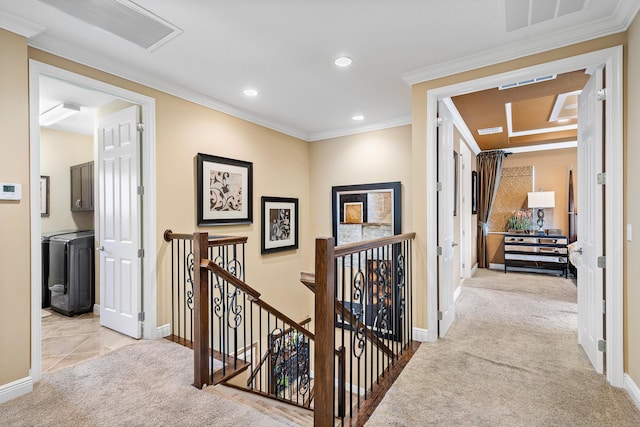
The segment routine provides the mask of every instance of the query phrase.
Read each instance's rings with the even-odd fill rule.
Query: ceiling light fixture
[[[246,96],[253,97],[257,96],[258,94],[257,90],[253,89],[245,89],[243,92]]]
[[[365,118],[364,117],[363,115],[354,115],[352,118],[352,120],[357,121],[361,121]]]
[[[338,57],[334,62],[336,66],[341,67],[346,67],[352,64],[352,59],[348,57],[344,56],[342,57]]]
[[[493,134],[502,133],[504,129],[500,126],[496,126],[498,127],[479,129],[477,131],[479,135],[489,135]]]
[[[81,107],[77,105],[69,103],[61,103],[48,110],[44,112],[40,115],[40,126],[49,126],[67,118],[80,112],[81,111]]]

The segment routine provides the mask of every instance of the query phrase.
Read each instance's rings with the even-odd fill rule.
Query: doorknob
[[[100,246],[95,249],[99,251],[104,251],[104,246]]]
[[[573,250],[574,253],[581,254],[583,253],[582,248],[577,249]]]
[[[458,243],[454,242],[452,242],[452,247],[454,247],[458,246]]]

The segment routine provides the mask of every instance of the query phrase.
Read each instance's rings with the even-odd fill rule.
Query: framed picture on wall
[[[458,180],[459,172],[459,154],[455,151],[453,151],[454,169],[454,181],[453,186],[454,190],[453,209],[453,216],[457,216],[458,212],[459,184]]]
[[[198,153],[196,158],[197,164],[197,222],[199,226],[235,224],[247,224],[252,222],[252,163],[238,160]]]
[[[264,196],[261,198],[262,204],[261,214],[262,220],[261,253],[264,254],[295,249],[298,249],[298,199],[294,198],[290,198],[270,197]]]
[[[477,214],[477,172],[472,170],[471,175],[471,204],[472,214]]]

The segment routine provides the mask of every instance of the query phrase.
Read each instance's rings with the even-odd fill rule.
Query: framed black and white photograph
[[[50,176],[40,176],[40,205],[41,217],[48,217],[50,214]]]
[[[472,214],[477,214],[477,172],[472,170],[471,175],[472,180],[471,185],[471,196],[472,200],[471,202]]]
[[[262,199],[262,222],[261,253],[263,254],[296,249],[298,248],[298,199],[294,198],[268,197],[263,195]]]
[[[252,163],[244,161],[198,153],[197,158],[197,222],[199,226],[235,224],[247,224],[252,222]]]

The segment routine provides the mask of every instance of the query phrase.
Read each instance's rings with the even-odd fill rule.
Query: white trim
[[[547,133],[559,132],[569,130],[574,130],[578,128],[578,124],[573,124],[569,125],[552,127],[547,128],[533,129],[522,131],[513,131],[512,118],[512,104],[513,103],[509,102],[505,104],[505,111],[507,124],[508,136],[513,137],[525,136],[542,134]]]
[[[512,153],[522,153],[529,152],[550,150],[570,148],[576,148],[578,144],[576,139],[576,141],[574,141],[555,143],[544,144],[528,146],[516,147],[506,149]]]
[[[311,142],[352,135],[373,131],[408,125],[412,123],[412,116],[405,116],[398,118],[387,120],[370,125],[354,128],[344,129],[315,133],[308,136],[307,140]]]
[[[415,341],[422,342],[432,342],[436,340],[432,338],[431,337],[429,331],[426,329],[415,327],[413,327],[412,339]]]
[[[473,277],[476,273],[478,269],[478,263],[476,262],[471,270],[471,277]]]
[[[446,98],[442,100],[445,105],[449,110],[451,114],[454,124],[459,131],[465,141],[466,145],[472,150],[475,155],[479,154],[481,150],[474,137],[472,133],[464,121],[464,120],[457,109],[451,98]]]
[[[632,4],[627,2],[621,4],[628,7],[616,10],[617,15],[612,18],[588,23],[563,31],[554,32],[538,37],[518,42],[448,61],[439,61],[438,64],[406,73],[401,76],[407,84],[412,85],[463,72],[513,60],[594,39],[626,31],[634,19],[640,8],[640,4]],[[526,79],[512,78],[510,80],[499,82],[495,87],[515,81],[520,81]],[[529,78],[538,77],[533,75]]]
[[[170,324],[167,324],[156,327],[156,337],[159,338],[163,338],[168,336],[171,334],[170,329]]]
[[[33,378],[29,376],[22,379],[17,380],[7,384],[0,386],[0,403],[3,403],[23,395],[29,393],[33,390]]]
[[[437,141],[435,124],[437,100],[457,95],[496,87],[506,81],[520,80],[546,74],[567,72],[595,65],[603,64],[607,67],[606,79],[608,98],[606,105],[606,167],[607,175],[606,210],[605,216],[607,265],[605,270],[606,290],[606,332],[607,340],[606,377],[610,384],[617,387],[623,386],[623,301],[623,225],[622,217],[623,209],[623,139],[622,76],[623,70],[622,45],[554,61],[438,88],[427,91],[427,113],[426,152],[427,224],[426,260],[427,276],[427,314],[430,330],[437,324],[435,320],[437,311],[437,277],[435,273],[437,263],[435,234],[437,236],[437,211],[435,201],[435,178]],[[485,61],[482,65],[491,64]]]
[[[462,287],[462,283],[454,290],[453,298],[454,304],[460,296],[461,294]]]
[[[628,374],[624,374],[624,387],[628,393],[635,405],[640,411],[640,389],[633,380]]]
[[[50,76],[91,89],[104,92],[141,106],[142,118],[145,127],[142,136],[144,149],[143,151],[142,184],[145,188],[144,197],[144,206],[148,207],[143,211],[143,237],[142,244],[147,254],[142,260],[144,274],[143,279],[143,287],[144,303],[142,308],[145,313],[145,322],[155,327],[145,329],[143,338],[148,339],[156,338],[156,258],[156,184],[155,99],[34,60],[29,59],[30,104],[30,165],[31,187],[31,245],[32,329],[31,376],[36,383],[41,377],[41,257],[41,224],[39,207],[40,144],[39,118],[39,79],[41,75]]]
[[[46,27],[29,20],[17,16],[4,10],[0,10],[0,28],[2,28],[27,38],[33,37],[45,31]]]
[[[93,314],[99,316],[100,316],[100,305],[98,304],[94,304],[93,309]]]

